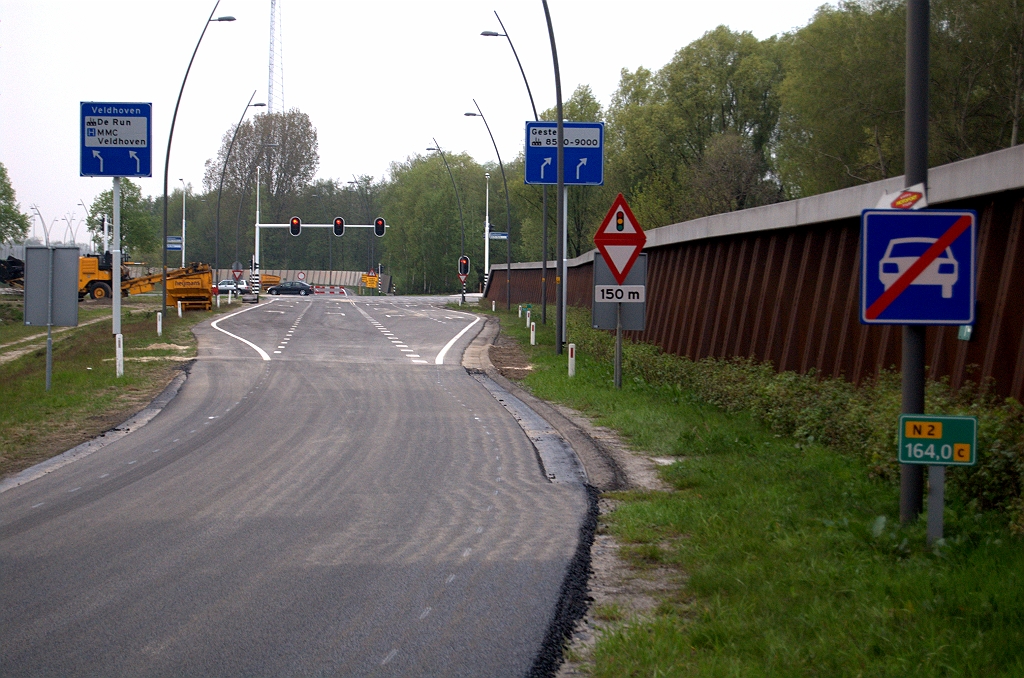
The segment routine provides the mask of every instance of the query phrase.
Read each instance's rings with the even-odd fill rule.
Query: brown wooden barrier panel
[[[670,353],[694,358],[739,356],[771,361],[778,369],[805,373],[814,368],[819,374],[860,382],[886,368],[900,368],[902,332],[899,326],[864,326],[859,321],[859,218],[851,216],[801,226],[755,230],[648,247],[647,330],[627,333],[632,340],[654,343]],[[1020,399],[1024,393],[1024,238],[1020,237],[1024,212],[1024,187],[941,203],[941,207],[975,209],[978,213],[977,310],[971,341],[958,340],[958,327],[929,327],[926,334],[927,373],[932,380],[948,376],[954,386],[991,380],[997,393]],[[512,304],[540,301],[540,263],[512,265]],[[568,304],[589,308],[592,296],[592,264],[583,256],[568,270]],[[505,270],[497,268],[486,298],[504,301]],[[554,272],[549,270],[549,304],[554,304]]]

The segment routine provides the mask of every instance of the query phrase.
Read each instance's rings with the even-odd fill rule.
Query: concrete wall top
[[[814,196],[749,209],[719,214],[648,230],[645,250],[684,242],[738,234],[811,225],[859,216],[863,209],[874,207],[882,195],[904,189],[903,175]],[[1024,144],[929,169],[928,199],[930,206],[1024,187]],[[596,248],[567,261],[568,268],[593,263]],[[541,268],[540,262],[512,263],[512,270]],[[505,264],[492,264],[492,273],[505,270]],[[556,262],[552,261],[548,265],[553,268]]]
[[[648,230],[646,249],[682,242],[752,232],[803,226],[859,216],[863,209],[874,207],[881,196],[904,188],[903,175],[884,180],[800,199],[739,211],[720,214]],[[928,194],[929,204],[934,205],[1024,187],[1024,144],[930,169]]]

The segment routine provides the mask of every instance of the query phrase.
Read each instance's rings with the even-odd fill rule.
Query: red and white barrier
[[[314,294],[342,295],[347,297],[348,293],[344,286],[330,286],[318,285],[314,287]]]

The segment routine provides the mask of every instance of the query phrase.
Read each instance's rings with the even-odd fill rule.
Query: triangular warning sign
[[[594,237],[595,244],[605,259],[618,283],[623,284],[633,264],[646,243],[646,236],[626,202],[622,194],[619,194]]]

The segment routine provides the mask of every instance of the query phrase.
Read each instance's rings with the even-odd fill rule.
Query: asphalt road
[[[283,297],[197,328],[200,355],[178,396],[148,425],[80,460],[0,495],[0,676],[321,675],[521,676],[527,672],[543,640],[587,504],[581,486],[547,482],[529,440],[512,416],[459,364],[462,351],[480,327],[479,322],[439,355],[475,318],[421,298],[345,299]]]

